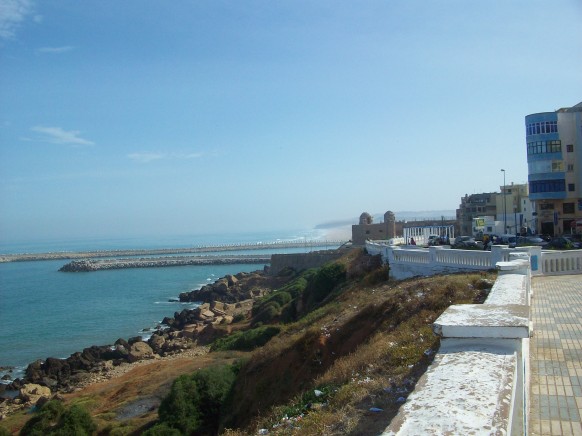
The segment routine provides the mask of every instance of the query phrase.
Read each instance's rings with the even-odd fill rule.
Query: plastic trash
[[[315,391],[314,389],[314,393],[316,397],[318,397],[324,394],[323,393],[323,392],[319,390],[316,389]]]
[[[374,407],[372,407],[368,410],[371,412],[378,413],[383,412],[383,409]]]

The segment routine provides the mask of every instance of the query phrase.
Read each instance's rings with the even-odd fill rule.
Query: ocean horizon
[[[64,273],[57,270],[67,261],[59,260],[0,263],[0,377],[7,374],[12,379],[20,377],[27,365],[39,359],[43,360],[49,357],[66,358],[73,353],[94,345],[111,345],[118,339],[139,336],[148,337],[164,318],[184,309],[196,307],[196,303],[182,303],[175,301],[180,293],[197,289],[226,275],[264,269],[264,264],[205,265],[109,270],[84,273]],[[191,247],[210,245],[331,239],[328,231],[311,229],[302,231],[256,232],[236,234],[135,238],[83,239],[30,242],[18,242],[0,245],[0,254],[35,253],[66,251],[173,248]],[[282,252],[286,253],[311,251],[310,246],[289,249],[270,249],[263,253]]]

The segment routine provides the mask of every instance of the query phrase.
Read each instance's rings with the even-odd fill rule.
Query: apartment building
[[[476,218],[486,216],[496,216],[498,211],[497,206],[497,200],[500,194],[496,193],[480,193],[478,194],[466,195],[461,198],[461,203],[456,211],[456,218],[460,232],[459,235],[473,235],[473,219]]]
[[[524,233],[529,230],[533,233],[537,233],[533,226],[533,209],[529,197],[527,184],[516,184],[512,183],[504,186],[500,186],[500,190],[501,194],[496,197],[496,221],[502,222],[505,229],[504,233],[511,234]]]
[[[582,102],[572,107],[562,108],[555,111],[531,114],[525,117],[528,171],[529,197],[535,210],[533,224],[538,233],[557,235],[576,232],[582,234],[582,151]]]

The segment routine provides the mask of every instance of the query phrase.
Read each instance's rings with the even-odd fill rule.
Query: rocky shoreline
[[[260,298],[288,280],[282,277],[271,277],[264,271],[256,271],[251,273],[242,273],[226,276],[195,291],[183,293],[179,297],[181,301],[198,301],[203,303],[198,307],[175,312],[173,317],[166,317],[147,341],[140,336],[134,337],[127,340],[120,338],[112,345],[91,346],[64,359],[50,357],[44,360],[38,360],[28,365],[23,378],[14,380],[9,384],[0,385],[0,419],[15,411],[38,404],[55,396],[76,391],[86,386],[123,374],[137,364],[146,364],[154,360],[177,358],[184,355],[198,356],[207,353],[209,349],[208,345],[215,339],[226,334],[228,325],[236,318],[249,319],[254,299]],[[5,391],[11,391],[12,395],[8,396],[4,395]]]

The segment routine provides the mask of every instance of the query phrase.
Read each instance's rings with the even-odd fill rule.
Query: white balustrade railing
[[[546,251],[542,252],[541,267],[543,274],[546,275],[575,274],[582,273],[582,250],[568,250],[566,251]]]
[[[422,248],[410,245],[400,246],[394,245],[394,240],[388,241],[368,241],[365,246],[369,254],[380,255],[390,266],[392,276],[397,279],[420,275],[428,275],[440,273],[457,271],[484,270],[495,268],[497,262],[509,262],[511,253],[522,253],[529,257],[532,273],[549,275],[564,274],[582,274],[582,250],[554,251],[543,251],[538,247],[524,247],[513,249],[499,245],[493,246],[491,251],[469,250],[459,250],[441,246]]]
[[[491,253],[487,251],[454,250],[441,249],[436,251],[436,261],[437,263],[449,266],[459,266],[474,267],[477,269],[486,269],[491,268]]]

